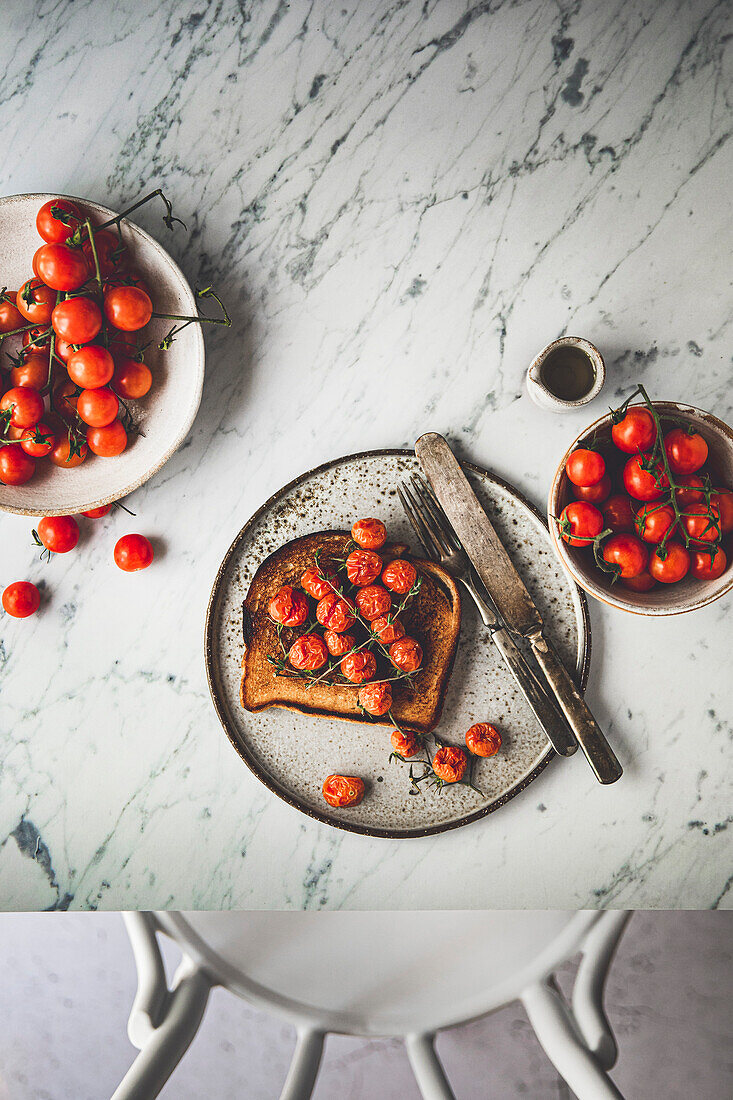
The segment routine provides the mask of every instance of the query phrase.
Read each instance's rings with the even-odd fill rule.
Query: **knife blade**
[[[599,782],[609,785],[620,778],[623,769],[550,641],[544,635],[541,615],[446,440],[437,433],[425,433],[415,444],[416,456],[459,540],[508,627],[528,641],[546,680],[568,721]]]

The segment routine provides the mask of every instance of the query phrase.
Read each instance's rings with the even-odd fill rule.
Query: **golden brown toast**
[[[395,725],[388,715],[373,719],[366,718],[357,705],[358,686],[322,681],[313,683],[277,674],[268,657],[283,657],[276,626],[268,614],[268,603],[283,584],[299,588],[300,578],[307,568],[314,565],[316,551],[320,551],[320,565],[327,566],[331,560],[344,558],[353,545],[347,532],[328,531],[301,537],[286,544],[267,558],[256,572],[243,605],[243,627],[245,646],[240,696],[242,705],[247,711],[257,711],[276,706],[318,716]],[[408,635],[416,638],[423,649],[423,663],[410,682],[401,679],[392,684],[393,697],[392,715],[401,728],[424,734],[431,732],[438,722],[458,642],[461,604],[459,591],[453,580],[438,564],[410,557],[404,544],[389,544],[379,551],[386,562],[396,557],[409,557],[422,579],[419,592],[400,615]],[[287,649],[306,628],[282,629],[282,641]]]

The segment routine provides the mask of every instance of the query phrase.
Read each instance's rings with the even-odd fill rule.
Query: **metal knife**
[[[621,765],[550,641],[544,635],[542,617],[447,442],[438,433],[427,433],[419,438],[415,446],[416,456],[463,547],[509,629],[527,640],[544,675],[599,782],[610,785],[622,776]]]

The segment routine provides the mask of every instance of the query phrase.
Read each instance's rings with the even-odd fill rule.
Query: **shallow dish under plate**
[[[482,795],[462,785],[409,795],[408,765],[390,762],[389,730],[383,726],[311,717],[276,708],[253,714],[243,711],[239,699],[242,652],[242,604],[257,566],[272,552],[291,539],[317,530],[348,529],[358,517],[374,514],[386,523],[390,540],[409,544],[412,551],[421,554],[395,491],[403,476],[420,470],[412,451],[388,450],[363,453],[336,460],[307,473],[277,492],[243,527],[225,557],[213,586],[206,622],[205,651],[208,678],[214,704],[231,743],[253,772],[269,789],[297,809],[328,824],[372,836],[395,838],[424,836],[464,825],[497,809],[534,780],[555,755],[498,654],[466,594],[458,651],[437,733],[450,743],[460,744],[472,723],[489,720],[501,729],[505,741],[497,757],[476,761],[474,780]],[[585,599],[554,558],[547,529],[538,512],[505,482],[470,464],[463,464],[475,489],[543,615],[549,632],[569,668],[576,669],[578,683],[584,689],[589,669],[590,637]],[[367,784],[367,795],[358,807],[337,810],[327,807],[320,794],[324,778],[332,772],[361,776]]]

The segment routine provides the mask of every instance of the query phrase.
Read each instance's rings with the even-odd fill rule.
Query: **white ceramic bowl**
[[[548,520],[554,548],[563,565],[580,587],[585,591],[608,605],[645,616],[662,616],[679,614],[698,609],[714,601],[733,588],[733,556],[726,545],[729,566],[720,578],[707,582],[688,577],[675,585],[658,584],[650,591],[645,593],[634,592],[617,583],[613,584],[594,563],[592,553],[582,548],[569,547],[559,536],[553,517],[559,517],[563,509],[574,497],[565,470],[566,459],[577,447],[589,444],[595,432],[595,443],[608,455],[604,445],[608,444],[612,454],[615,449],[610,442],[611,418],[610,414],[594,422],[573,441],[560,462],[554,477],[548,500]],[[733,489],[733,430],[715,416],[692,407],[672,402],[654,402],[655,411],[691,423],[704,436],[709,448],[708,466],[719,485]],[[615,450],[622,466],[625,456]]]
[[[158,471],[180,446],[193,424],[201,400],[204,372],[204,344],[200,325],[191,325],[178,335],[167,352],[160,352],[155,346],[171,327],[172,321],[153,319],[145,331],[155,342],[145,358],[154,376],[151,392],[138,402],[127,402],[142,433],[131,437],[128,447],[120,456],[105,459],[91,454],[80,467],[64,471],[43,460],[32,479],[23,486],[0,485],[0,509],[32,516],[75,513],[95,508],[126,496]],[[73,198],[99,223],[115,216],[115,212],[90,201],[54,194],[29,194],[0,198],[0,285],[15,291],[32,273],[30,260],[42,242],[35,227],[37,210],[53,197]],[[157,241],[130,221],[122,221],[122,237],[130,252],[131,266],[138,270],[152,289],[156,312],[190,315],[197,313],[194,296],[182,272]],[[12,336],[2,344],[2,353],[19,346]]]

